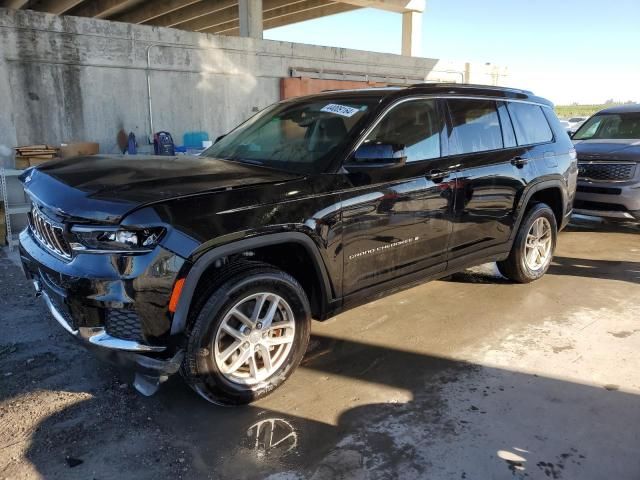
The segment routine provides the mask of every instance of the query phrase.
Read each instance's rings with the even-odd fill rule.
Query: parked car
[[[311,318],[322,320],[381,295],[478,264],[497,260],[500,271],[514,282],[528,283],[541,277],[550,266],[558,232],[571,216],[577,175],[575,151],[548,101],[521,90],[454,84],[426,84],[413,87],[331,92],[280,102],[260,112],[215,143],[199,157],[151,157],[130,162],[127,158],[100,156],[48,163],[24,173],[24,187],[33,203],[30,226],[19,235],[23,268],[61,326],[104,358],[135,368],[135,387],[149,395],[170,375],[180,370],[189,385],[207,400],[219,404],[244,404],[267,395],[284,382],[300,362],[309,342]]]
[[[579,161],[579,178],[574,212],[582,214],[629,221],[640,220],[640,104],[630,104],[602,110],[590,118],[575,134],[573,138]]]
[[[568,120],[563,120],[561,119],[559,120],[561,125],[565,130],[567,133],[571,135],[573,133],[571,130],[571,125]]]

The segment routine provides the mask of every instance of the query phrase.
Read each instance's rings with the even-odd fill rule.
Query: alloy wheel
[[[229,381],[245,385],[255,385],[266,380],[278,370],[285,361],[293,345],[295,336],[295,320],[291,307],[281,296],[268,292],[262,292],[247,296],[236,303],[226,314],[217,330],[213,345],[214,359],[219,370]]]
[[[538,271],[546,267],[550,261],[552,256],[552,249],[553,239],[551,225],[548,219],[544,217],[539,217],[532,224],[527,235],[525,245],[524,260],[527,267],[533,271]]]

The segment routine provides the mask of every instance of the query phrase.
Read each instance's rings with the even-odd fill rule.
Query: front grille
[[[139,317],[135,311],[120,309],[114,309],[107,312],[105,329],[108,334],[117,338],[136,341],[142,341],[142,335]]]
[[[63,227],[55,224],[50,220],[35,206],[34,206],[29,217],[30,228],[34,235],[39,241],[43,245],[52,252],[66,259],[71,259],[71,249],[63,234]]]
[[[599,202],[595,202],[582,200],[575,200],[573,205],[575,209],[589,210],[600,211],[615,211],[626,212],[627,208],[622,205],[616,204],[611,204]]]
[[[635,172],[636,164],[634,163],[591,162],[582,161],[578,163],[579,178],[583,179],[601,181],[622,181],[632,179]]]

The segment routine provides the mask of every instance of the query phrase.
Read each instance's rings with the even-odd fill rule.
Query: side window
[[[384,144],[389,144],[404,147],[408,162],[410,162],[441,157],[440,136],[444,123],[439,115],[435,100],[416,100],[402,103],[391,109],[368,136],[364,143],[369,145]]]
[[[503,134],[504,142],[506,148],[514,147],[517,145],[514,131],[511,119],[507,110],[506,104],[503,102],[498,102],[498,110]]]
[[[493,150],[503,148],[503,140],[499,117],[494,101],[476,100],[450,100],[448,104],[451,115],[453,128],[452,137],[455,145],[452,153],[463,154]]]
[[[508,108],[515,130],[518,145],[529,145],[548,142],[553,139],[553,134],[546,118],[540,106],[531,104],[512,102],[508,102]]]

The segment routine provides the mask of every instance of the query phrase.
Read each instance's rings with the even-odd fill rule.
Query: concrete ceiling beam
[[[197,3],[201,0],[154,0],[149,2],[146,2],[130,11],[116,16],[110,20],[137,24],[146,23],[154,19],[175,11]]]
[[[141,3],[144,0],[90,0],[92,1],[82,3],[70,12],[72,15],[93,18],[106,18],[124,11]]]
[[[150,23],[156,26],[169,27],[174,27],[183,23],[195,20],[206,15],[212,14],[231,7],[237,4],[236,0],[203,0],[186,7],[175,11],[154,19]]]
[[[177,28],[190,31],[197,31],[222,25],[232,21],[238,21],[239,17],[239,9],[237,4],[229,8],[209,14],[203,16],[191,21],[185,22],[177,26]]]
[[[2,0],[4,1],[0,1],[0,6],[5,8],[14,9],[20,9],[26,6],[29,2],[29,0]]]
[[[233,28],[239,27],[239,14],[238,1],[231,2],[233,6],[223,11],[218,11],[201,17],[192,21],[182,23],[176,27],[178,28],[191,31],[200,31],[217,27],[231,22],[235,22]],[[308,0],[263,0],[263,20],[269,18],[269,13],[275,10],[282,9],[303,9]],[[322,4],[327,4],[326,0],[322,0]],[[153,25],[157,24],[153,21]]]
[[[318,18],[359,9],[360,7],[352,5],[343,4],[338,2],[332,4],[307,10],[300,12],[268,19],[264,25],[264,30],[269,29]]]
[[[42,0],[38,2],[33,4],[33,6],[29,5],[29,8],[38,11],[61,15],[67,12],[77,6],[83,2],[83,0]]]

